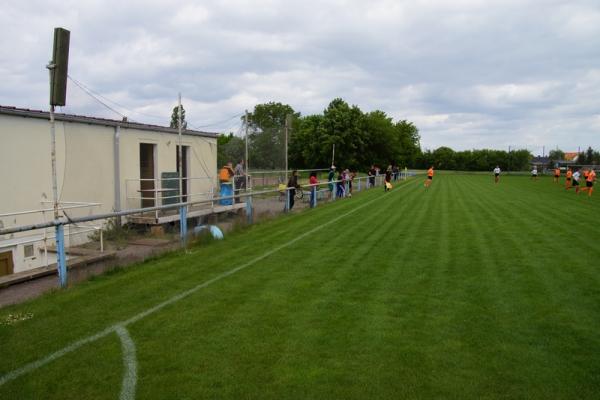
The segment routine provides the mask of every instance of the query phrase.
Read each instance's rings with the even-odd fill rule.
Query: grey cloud
[[[321,112],[332,98],[341,97],[365,110],[382,109],[394,117],[416,121],[426,147],[449,145],[455,148],[558,145],[569,151],[579,145],[600,147],[599,133],[600,47],[600,5],[594,1],[390,1],[358,2],[338,1],[316,2],[238,0],[170,3],[165,1],[92,1],[51,3],[40,1],[23,2],[9,1],[0,15],[0,21],[6,34],[2,36],[0,103],[33,108],[47,108],[47,72],[44,67],[50,55],[53,26],[64,26],[72,31],[70,74],[103,95],[145,116],[120,109],[135,119],[155,123],[168,119],[178,92],[183,92],[188,118],[198,124],[223,120],[263,101],[285,101],[304,114]],[[115,116],[70,83],[68,112]],[[234,130],[240,122],[217,124],[214,129]],[[23,33],[23,21],[27,21],[27,32]]]

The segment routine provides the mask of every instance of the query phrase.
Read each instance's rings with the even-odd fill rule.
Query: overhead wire
[[[69,79],[77,86],[83,91],[99,103],[109,110],[119,115],[123,118],[127,117],[126,116],[120,112],[111,107],[99,98],[77,81],[72,78],[72,77],[68,76]]]
[[[125,118],[124,114],[107,105],[106,103],[110,103],[117,107],[132,113],[157,119],[164,120],[166,117],[146,113],[134,110],[115,101],[103,95],[92,89],[87,85],[68,74],[68,78],[86,93],[92,97],[110,110]],[[204,124],[192,124],[188,122],[189,126],[194,129],[199,129],[219,125],[230,121],[233,119],[238,118],[244,115],[243,113],[238,113],[231,116],[226,119]]]

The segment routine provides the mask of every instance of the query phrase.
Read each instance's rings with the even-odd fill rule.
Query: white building
[[[104,213],[119,210],[131,209],[178,202],[178,138],[177,129],[131,122],[56,113],[56,148],[58,191],[62,212],[71,217]],[[0,229],[53,220],[49,112],[0,106]],[[203,197],[210,198],[216,185],[217,157],[217,141],[215,133],[186,130],[182,134],[184,183],[183,188],[184,201],[197,200]],[[53,229],[0,236],[0,276],[39,267],[49,262],[47,247],[53,245]],[[95,226],[102,224],[98,221],[83,225],[65,227],[66,243],[72,245],[87,241]]]

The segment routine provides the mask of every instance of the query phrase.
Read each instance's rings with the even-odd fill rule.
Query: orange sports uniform
[[[566,173],[566,189],[570,189],[571,187],[572,177],[573,173],[571,169],[568,169]]]
[[[586,191],[588,192],[588,196],[591,196],[593,192],[593,185],[596,178],[596,174],[594,170],[590,170],[590,171],[585,173],[584,175],[586,180],[586,187],[581,189],[582,191]]]

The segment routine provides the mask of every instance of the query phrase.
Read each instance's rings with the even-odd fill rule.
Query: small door
[[[13,264],[12,251],[7,251],[9,252],[0,252],[0,276],[9,275],[13,273]]]
[[[182,177],[183,182],[182,183],[183,187],[182,188],[182,202],[187,202],[188,186],[189,186],[188,179],[188,174],[189,146],[182,146],[182,166],[183,170]],[[176,159],[177,165],[176,169],[179,174],[179,147],[177,144],[176,149]]]
[[[140,164],[140,191],[142,199],[141,204],[142,208],[155,206],[155,181],[154,183],[155,175],[155,144],[140,143],[140,158],[139,156]]]

